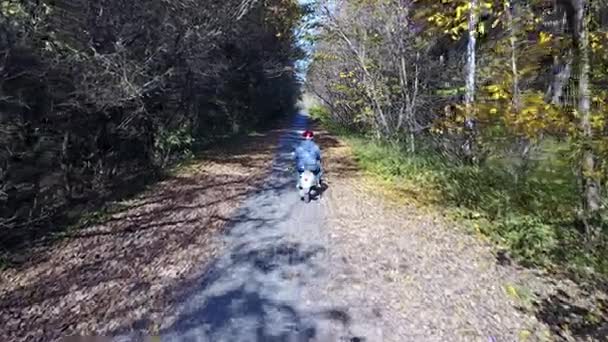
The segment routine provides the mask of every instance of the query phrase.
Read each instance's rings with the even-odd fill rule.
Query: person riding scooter
[[[312,171],[319,180],[319,185],[322,185],[322,176],[323,174],[321,166],[321,151],[317,144],[313,141],[314,133],[309,130],[305,130],[302,135],[304,139],[295,149],[296,167],[299,175],[306,170]],[[298,188],[299,184],[297,184]]]

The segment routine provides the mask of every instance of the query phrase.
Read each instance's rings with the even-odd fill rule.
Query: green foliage
[[[331,114],[329,110],[325,107],[317,105],[315,105],[308,109],[309,113],[309,114],[314,120],[318,120],[320,122],[324,124],[327,124],[332,122],[331,118]]]
[[[351,133],[348,127],[338,124],[334,119],[330,110],[326,107],[318,105],[312,105],[308,110],[309,114],[313,120],[317,121],[324,127],[333,133],[347,135]]]
[[[11,264],[9,259],[2,255],[0,255],[0,271],[5,270],[3,269],[9,268]]]
[[[515,256],[525,263],[536,263],[544,265],[548,264],[553,253],[557,246],[557,235],[555,228],[543,222],[541,218],[533,216],[515,216],[504,220],[498,223],[496,228],[496,232],[513,252]]]
[[[192,136],[191,130],[187,127],[182,127],[172,130],[161,130],[157,135],[155,140],[156,162],[160,167],[166,167],[172,159],[175,160],[192,158],[193,154],[192,148],[195,139]]]
[[[582,234],[573,229],[578,201],[575,176],[558,155],[563,152],[557,143],[543,145],[542,158],[530,169],[530,176],[523,179],[517,179],[506,165],[511,165],[512,160],[493,160],[482,166],[470,166],[451,162],[429,149],[413,155],[406,152],[405,148],[399,145],[371,141],[367,139],[351,137],[347,139],[352,145],[356,160],[368,173],[389,183],[392,190],[408,199],[423,205],[438,205],[447,208],[452,217],[462,220],[477,231],[490,237],[499,244],[505,246],[523,263],[546,266],[562,265],[578,271],[591,268],[600,273],[607,274],[608,254],[603,254],[607,247],[600,243],[590,249],[581,247]]]

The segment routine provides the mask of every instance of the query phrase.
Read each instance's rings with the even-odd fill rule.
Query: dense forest
[[[208,145],[217,139],[246,131],[290,112],[299,95],[299,85],[294,66],[303,53],[296,45],[295,28],[303,13],[302,7],[292,0],[220,0],[208,1],[180,0],[176,1],[82,0],[8,0],[0,2],[0,229],[2,248],[14,248],[37,237],[58,219],[78,216],[89,204],[102,202],[135,183],[148,180],[176,161],[191,155],[196,148]]]
[[[488,235],[526,262],[608,274],[608,231],[606,227],[606,196],[608,137],[608,2],[597,0],[360,0],[356,1],[321,1],[318,7],[314,57],[308,74],[308,89],[321,103],[310,112],[335,130],[352,137],[359,162],[392,183],[404,196],[428,204],[440,204],[458,217],[466,219],[476,231]]]

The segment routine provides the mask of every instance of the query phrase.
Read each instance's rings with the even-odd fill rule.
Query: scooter
[[[309,170],[304,170],[300,175],[298,186],[300,197],[304,202],[309,203],[311,199],[311,196],[315,196],[319,194],[318,189],[320,185],[319,182],[319,177]]]

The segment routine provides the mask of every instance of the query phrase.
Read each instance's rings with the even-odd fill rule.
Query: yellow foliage
[[[509,95],[507,91],[503,85],[493,84],[492,85],[486,86],[485,89],[489,94],[490,99],[494,100],[498,100],[505,99],[509,98]]]
[[[339,57],[337,55],[320,52],[316,52],[318,53],[315,53],[313,58],[317,61],[335,61],[339,60]]]
[[[492,28],[496,28],[500,22],[500,19],[498,18],[496,19],[495,19],[491,26]]]
[[[605,113],[592,113],[591,116],[590,120],[592,128],[597,130],[601,130],[605,125],[606,124]]]
[[[590,45],[593,53],[597,54],[598,53],[602,52],[607,55],[608,51],[608,32],[591,32],[589,37],[590,41]]]
[[[545,44],[551,41],[552,37],[552,34],[544,32],[540,32],[539,37],[539,43],[541,44]]]
[[[513,285],[507,284],[505,287],[505,291],[509,297],[519,299],[520,297],[517,290]]]
[[[531,336],[531,332],[527,330],[523,330],[519,332],[519,337],[520,341],[526,341]]]
[[[22,17],[26,15],[20,3],[16,1],[9,1],[5,0],[0,3],[0,12],[3,16],[8,17],[13,17],[18,16]]]
[[[479,23],[477,31],[478,33],[483,34],[485,33],[485,25],[482,21],[481,23]]]
[[[471,6],[471,4],[472,3],[468,2],[463,5],[458,6],[456,9],[456,13],[455,20],[460,20],[465,12],[469,10]]]

